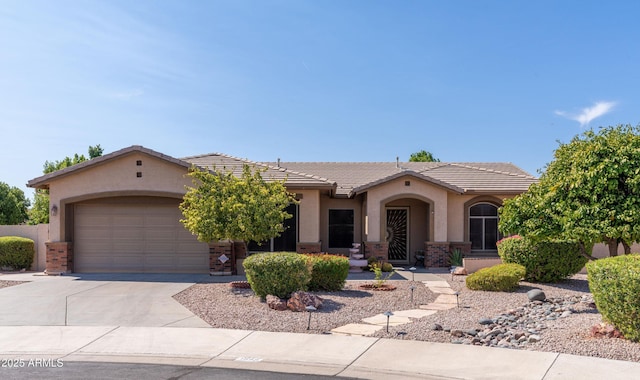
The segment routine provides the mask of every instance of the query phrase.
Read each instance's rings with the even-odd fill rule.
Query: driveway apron
[[[169,327],[208,327],[210,326],[171,297],[195,283],[186,281],[172,282],[170,276],[163,281],[159,281],[157,275],[150,281],[145,281],[145,275],[130,275],[123,280],[114,276],[112,282],[109,275],[95,276],[75,275],[53,277],[23,274],[0,276],[2,280],[32,281],[28,283],[0,289],[0,302],[3,306],[0,310],[0,325],[9,326],[124,326]]]

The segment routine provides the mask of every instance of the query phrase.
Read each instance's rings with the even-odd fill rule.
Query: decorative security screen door
[[[408,218],[409,208],[402,208],[396,207],[394,208],[387,208],[386,240],[388,243],[388,252],[390,261],[403,262],[408,262]]]

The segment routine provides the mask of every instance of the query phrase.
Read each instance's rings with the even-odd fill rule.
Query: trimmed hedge
[[[520,264],[526,268],[526,275],[525,280],[532,282],[542,282],[547,283],[560,281],[579,272],[587,263],[588,259],[579,253],[579,247],[577,243],[565,242],[533,242],[527,238],[515,237],[502,239],[498,244],[498,253],[504,263],[509,263]]]
[[[519,286],[518,282],[526,276],[526,270],[524,266],[517,264],[500,264],[487,268],[481,269],[467,277],[466,282],[466,286],[470,289],[474,290],[497,291],[510,291],[515,289]]]
[[[306,256],[293,252],[275,252],[273,253],[261,253],[252,255],[243,261],[243,264],[248,282],[250,283],[252,289],[261,299],[265,299],[267,295],[274,295],[281,298],[288,298],[293,292],[306,289],[311,279],[311,266],[309,261]]]
[[[35,253],[35,245],[33,240],[27,238],[11,236],[7,236],[3,237],[0,237],[0,267],[10,267],[14,269],[28,269],[31,267]]]
[[[604,319],[613,324],[626,338],[635,342],[640,342],[640,254],[627,255],[605,258],[587,263],[588,283],[598,310],[602,315]]]
[[[340,291],[344,287],[349,271],[349,260],[346,256],[326,254],[309,254],[306,255],[312,266],[312,270],[311,279],[308,286],[308,290],[315,291],[321,290],[328,291]]]

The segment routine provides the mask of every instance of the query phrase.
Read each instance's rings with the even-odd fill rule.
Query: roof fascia
[[[365,192],[369,189],[404,176],[410,176],[424,181],[451,192],[459,194],[463,194],[465,190],[456,186],[451,185],[435,179],[431,177],[412,170],[405,170],[403,171],[357,187],[352,190],[349,194],[349,198]]]
[[[142,153],[183,167],[188,169],[194,166],[193,164],[158,152],[141,146],[135,145],[92,159],[91,159],[69,167],[46,174],[28,181],[27,186],[34,188],[47,188],[47,185],[53,180],[99,165],[103,164],[114,159],[135,153]]]

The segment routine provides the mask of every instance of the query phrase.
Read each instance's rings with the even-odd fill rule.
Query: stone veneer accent
[[[236,259],[234,251],[234,242],[213,242],[209,244],[209,266],[211,275],[229,275],[236,274]],[[226,262],[222,263],[219,259],[224,254],[228,259]]]
[[[441,268],[450,266],[449,252],[450,252],[450,242],[432,242],[428,241],[430,242],[425,242],[425,267],[436,267]]]
[[[46,250],[46,273],[52,275],[57,275],[65,273],[72,273],[74,268],[73,265],[73,244],[70,242],[45,242]]]
[[[296,243],[296,252],[299,253],[320,253],[322,252],[321,247],[321,242],[300,242]]]
[[[388,261],[388,242],[364,242],[364,248],[365,258],[375,257],[379,260]]]

